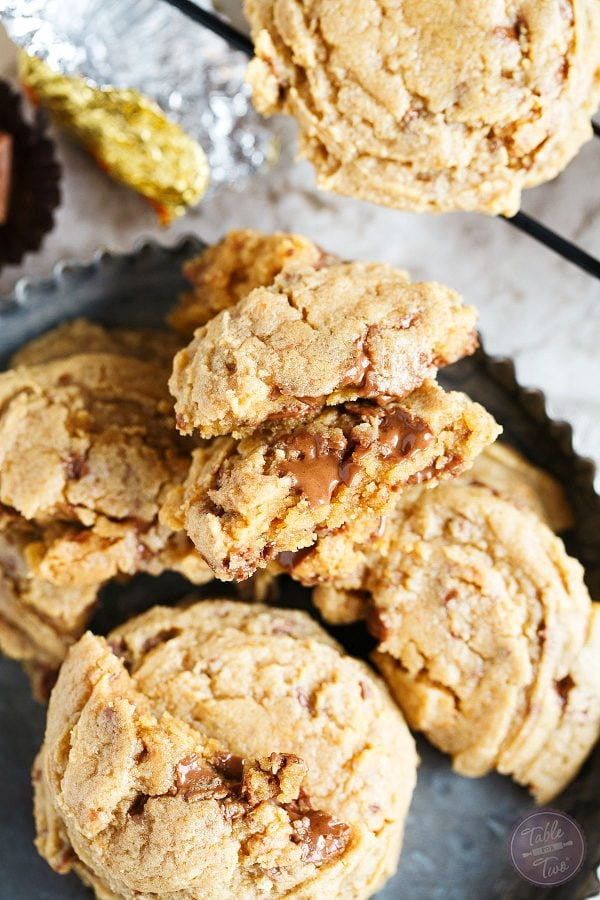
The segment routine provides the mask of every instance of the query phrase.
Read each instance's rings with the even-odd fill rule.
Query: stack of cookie
[[[495,441],[501,429],[490,414],[463,394],[441,389],[436,372],[476,349],[475,311],[441,284],[412,284],[407,274],[384,265],[341,262],[298,236],[234,232],[185,268],[193,286],[170,317],[178,335],[109,330],[81,321],[62,326],[24,348],[0,380],[0,501],[2,505],[0,647],[24,662],[41,694],[66,656],[49,702],[47,732],[34,769],[38,850],[59,873],[74,869],[100,898],[152,896],[199,898],[257,897],[367,898],[394,872],[416,775],[416,751],[403,717],[452,758],[456,771],[475,777],[494,769],[509,774],[545,803],[573,778],[600,733],[600,617],[584,586],[581,568],[553,532],[569,527],[570,513],[558,484]],[[312,599],[326,624],[363,622],[378,645],[373,659],[384,680],[345,652],[308,614],[239,600],[201,600],[177,608],[152,608],[105,638],[83,633],[101,587],[109,579],[172,568],[196,582],[275,582],[282,573],[313,589]]]

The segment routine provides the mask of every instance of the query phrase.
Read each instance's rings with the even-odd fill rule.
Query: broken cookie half
[[[461,393],[446,393],[433,381],[426,382],[402,401],[379,405],[373,401],[359,401],[322,409],[303,421],[286,421],[265,425],[240,441],[228,436],[196,450],[190,472],[183,486],[171,491],[160,517],[171,529],[184,528],[219,579],[244,579],[282,553],[291,553],[312,545],[319,535],[353,520],[365,508],[382,515],[397,492],[408,485],[426,481],[431,483],[460,474],[499,433],[499,426],[485,410]]]
[[[359,398],[401,399],[427,379],[435,376],[438,369],[473,352],[477,346],[476,311],[450,289],[435,283],[411,283],[406,273],[381,263],[337,263],[320,268],[295,269],[281,273],[270,286],[259,287],[197,330],[191,343],[175,356],[170,388],[174,396],[177,427],[185,435],[197,430],[203,438],[229,434],[239,438],[267,422],[309,415],[313,409]]]

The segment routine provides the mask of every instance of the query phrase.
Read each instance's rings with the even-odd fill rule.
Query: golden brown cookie
[[[565,492],[561,484],[545,471],[531,464],[515,450],[505,444],[496,442],[485,450],[476,460],[472,468],[463,476],[462,480],[483,485],[520,507],[531,510],[555,532],[561,532],[573,527],[574,519]]]
[[[202,437],[229,434],[240,437],[267,421],[305,415],[317,406],[332,405],[361,397],[402,398],[445,365],[473,352],[477,345],[475,309],[463,304],[458,294],[436,283],[410,283],[407,274],[382,263],[337,263],[318,270],[306,268],[282,273],[271,286],[254,290],[232,309],[221,313],[196,332],[193,341],[176,355],[169,387],[176,400],[177,428],[187,435],[197,428]]]
[[[430,380],[399,403],[382,406],[366,401],[325,408],[302,422],[288,421],[265,426],[239,442],[231,438],[220,438],[194,452],[194,460],[184,487],[172,490],[161,513],[161,520],[173,529],[184,528],[217,576],[223,580],[244,579],[281,553],[293,552],[313,544],[321,532],[342,527],[367,509],[376,516],[384,514],[395,493],[407,484],[455,476],[465,469],[482,449],[494,440],[500,430],[490,414],[461,393],[446,393]]]
[[[120,328],[109,328],[82,318],[78,318],[62,324],[27,343],[11,358],[12,368],[23,365],[30,366],[84,353],[109,353],[138,358],[151,363],[169,367],[176,352],[180,349],[181,341],[178,337],[167,331]]]
[[[240,229],[230,231],[224,239],[184,265],[183,272],[192,285],[192,291],[183,294],[169,318],[171,326],[190,338],[196,328],[206,324],[214,315],[232,306],[256,288],[270,285],[280,272],[305,267],[319,268],[333,261],[334,257],[324,252],[308,238],[296,234],[276,233],[267,235],[251,230]]]
[[[176,434],[164,368],[117,354],[81,354],[32,366],[23,366],[0,375],[0,614],[0,648],[8,655],[23,661],[32,673],[37,694],[43,694],[42,683],[50,681],[68,646],[80,636],[88,622],[100,587],[110,578],[140,572],[159,574],[167,569],[177,570],[199,585],[211,581],[212,573],[184,533],[176,534],[158,520],[158,511],[168,490],[185,478],[191,461],[190,447]]]
[[[247,70],[255,105],[265,116],[283,111],[295,117],[300,127],[300,152],[314,164],[319,187],[402,209],[439,212],[460,209],[512,215],[519,209],[521,190],[548,180],[562,170],[592,133],[589,122],[600,97],[600,20],[596,0],[471,2],[466,5],[444,0],[245,0],[245,11],[251,26],[256,56]]]
[[[57,517],[91,526],[99,515],[146,524],[154,522],[162,493],[169,484],[185,475],[189,459],[187,448],[177,440],[162,368],[132,358],[111,354],[82,354],[29,367],[23,367],[0,374],[0,501],[27,518],[41,522]]]
[[[379,643],[375,659],[412,727],[424,732],[436,746],[451,755],[456,772],[479,777],[494,768],[527,786],[539,803],[547,802],[571,781],[600,734],[600,617],[587,592],[579,563],[567,556],[563,544],[533,513],[520,509],[482,486],[454,483],[439,485],[434,490],[405,492],[389,521],[382,541],[362,545],[351,580],[317,588],[314,597],[323,615],[334,622],[363,617]]]
[[[227,898],[301,897],[307,900],[367,900],[395,869],[407,810],[415,782],[416,758],[413,740],[383,685],[363,663],[348,657],[305,613],[219,601],[204,601],[184,610],[154,609],[117,630],[106,641],[87,633],[68,655],[51,698],[45,740],[34,769],[37,849],[59,873],[74,869],[99,898],[157,896],[223,900]]]
[[[0,508],[0,650],[7,656],[21,661],[30,674],[36,696],[40,699],[45,699],[54,681],[55,675],[70,645],[80,637],[92,613],[100,586],[99,582],[73,586],[57,585],[38,576],[33,571],[28,551],[39,542],[42,536],[40,528]]]

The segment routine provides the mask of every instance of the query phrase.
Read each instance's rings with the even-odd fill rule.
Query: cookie
[[[157,516],[161,495],[169,484],[185,476],[190,453],[174,433],[171,407],[164,382],[164,369],[132,358],[108,354],[82,354],[29,367],[23,367],[0,374],[0,502],[29,519],[43,522],[56,517],[91,527],[99,516],[137,523],[138,531],[153,522]]]
[[[496,442],[485,450],[475,461],[473,466],[461,479],[483,485],[506,498],[519,507],[531,510],[555,532],[561,532],[573,527],[574,519],[563,486],[547,472],[531,464],[515,450],[505,444]]]
[[[36,845],[41,855],[59,872],[75,870],[99,897],[177,896],[206,900],[239,897],[368,898],[394,870],[416,775],[415,744],[384,686],[365,664],[350,658],[304,613],[221,601],[205,601],[185,609],[154,609],[120,628],[105,641],[88,633],[70,651],[50,700],[46,736],[34,768]]]
[[[11,512],[6,508],[0,508],[0,651],[9,657],[20,661],[30,675],[35,696],[42,701],[46,699],[68,647],[82,635],[98,602],[100,590],[109,578],[142,572],[157,576],[167,570],[178,572],[196,584],[205,584],[213,578],[212,572],[184,533],[175,534],[165,527],[157,525],[139,533],[133,526],[98,517],[91,529],[56,521],[41,526]]]
[[[214,575],[185,534],[176,534],[158,520],[158,511],[168,490],[185,478],[191,462],[190,447],[176,433],[166,385],[166,369],[133,358],[112,354],[81,354],[1,373],[0,377],[0,650],[24,663],[30,671],[38,697],[44,693],[71,642],[79,638],[89,621],[100,587],[112,577],[143,572],[157,575],[170,568],[198,584],[208,583]]]
[[[431,486],[426,482],[420,487],[414,487],[402,492],[385,516],[365,506],[354,519],[338,529],[332,529],[321,535],[312,547],[285,556],[275,563],[269,563],[273,576],[285,570],[296,580],[307,586],[320,585],[314,597],[322,614],[330,623],[347,624],[364,617],[364,606],[359,595],[348,594],[343,604],[335,588],[360,591],[366,569],[387,554],[387,548],[403,520],[406,509],[410,509],[419,492]],[[561,531],[572,526],[573,518],[562,486],[546,472],[532,465],[512,448],[497,442],[483,450],[470,467],[454,481],[455,486],[475,484],[509,500],[514,505],[533,512],[554,531]]]
[[[435,283],[411,284],[406,273],[384,264],[337,263],[318,270],[307,269],[279,274],[272,286],[256,289],[231,309],[220,314],[196,332],[193,341],[176,355],[169,389],[175,397],[177,428],[186,435],[197,429],[203,438],[230,433],[238,437],[269,421],[305,415],[315,406],[332,405],[358,398],[383,397],[401,399],[444,366],[474,351],[477,341],[475,330],[476,312],[453,291]]]
[[[592,134],[590,121],[600,98],[600,21],[595,0],[542,3],[533,0],[493,3],[477,0],[464,7],[451,0],[335,0],[244,0],[256,54],[247,71],[255,106],[264,115],[283,112],[296,117],[300,131],[300,153],[314,165],[320,188],[403,209],[431,212],[467,210],[514,215],[520,206],[521,190],[551,179],[563,169]]]
[[[248,229],[231,230],[222,241],[208,248],[197,257],[184,264],[183,272],[192,285],[192,291],[183,294],[169,318],[169,325],[189,338],[197,328],[205,324],[218,313],[233,306],[255,288],[270,285],[279,273],[297,268],[319,268],[332,262],[335,258],[324,251],[307,238],[296,234],[276,233],[267,235]]]
[[[161,520],[174,530],[184,528],[217,577],[223,580],[244,579],[280,554],[297,551],[314,543],[320,532],[341,527],[367,508],[375,515],[383,514],[397,491],[408,484],[457,476],[487,444],[492,442],[500,430],[490,414],[461,393],[446,393],[430,380],[400,402],[382,406],[366,401],[325,408],[299,423],[285,421],[266,426],[240,441],[223,437],[194,452],[194,460],[184,486],[172,490],[161,512]]]
[[[30,366],[85,353],[108,353],[134,357],[157,365],[170,367],[175,353],[180,349],[181,341],[177,336],[167,331],[121,328],[109,328],[82,318],[78,318],[61,324],[24,345],[11,359],[11,366],[15,368],[22,365]]]
[[[401,501],[402,509],[387,527],[387,541],[370,554],[366,548],[352,580],[341,590],[330,585],[316,590],[322,614],[336,622],[344,619],[346,609],[365,620],[379,643],[375,660],[412,727],[423,732],[437,747],[452,756],[454,770],[466,776],[482,776],[493,768],[527,786],[539,803],[546,803],[562,790],[575,775],[600,733],[600,629],[597,607],[591,603],[580,564],[568,556],[561,541],[534,515],[476,485],[454,483],[439,485],[433,490],[406,492]]]
[[[56,673],[68,649],[82,634],[94,608],[100,586],[96,583],[72,586],[56,585],[35,575],[28,557],[28,548],[40,541],[41,531],[34,524],[0,509],[0,649],[5,656],[21,661],[30,675],[34,691],[38,699],[45,699],[54,682]]]

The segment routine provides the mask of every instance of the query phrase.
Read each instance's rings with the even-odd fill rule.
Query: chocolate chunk
[[[200,755],[196,753],[192,753],[180,760],[175,767],[176,787],[176,795],[182,795],[185,800],[223,799],[229,795],[230,791],[219,774],[213,769],[208,766]]]
[[[241,757],[225,751],[216,755],[212,762],[215,769],[222,775],[229,780],[237,782],[241,782],[243,775],[243,764],[245,760]]]
[[[559,681],[555,681],[555,688],[561,700],[563,707],[567,702],[569,693],[576,684],[569,674]]]
[[[340,446],[319,434],[312,435],[306,432],[292,436],[288,445],[289,452],[298,454],[297,458],[287,459],[281,466],[281,473],[292,475],[301,491],[305,494],[310,506],[314,508],[330,502],[334,491],[340,482],[340,464],[346,443]]]
[[[0,132],[0,225],[4,225],[7,220],[10,205],[12,181],[13,140],[11,135],[5,132]]]
[[[323,811],[310,810],[303,813],[301,817],[292,822],[293,831],[292,840],[301,846],[302,857],[304,861],[319,865],[340,856],[345,850],[350,837],[350,829],[348,825],[339,821]]]
[[[129,807],[128,814],[134,821],[140,821],[142,820],[146,803],[150,799],[149,795],[143,794],[139,794]]]
[[[142,652],[146,653],[153,649],[159,645],[175,638],[180,635],[180,630],[176,628],[172,628],[170,629],[165,629],[158,632],[147,639],[142,646]]]
[[[84,457],[76,453],[70,453],[63,462],[63,464],[66,476],[69,480],[78,480],[89,473],[89,467],[87,462]]]
[[[382,643],[386,641],[389,636],[389,629],[378,611],[375,607],[371,607],[367,613],[366,624],[369,632],[375,639]]]

